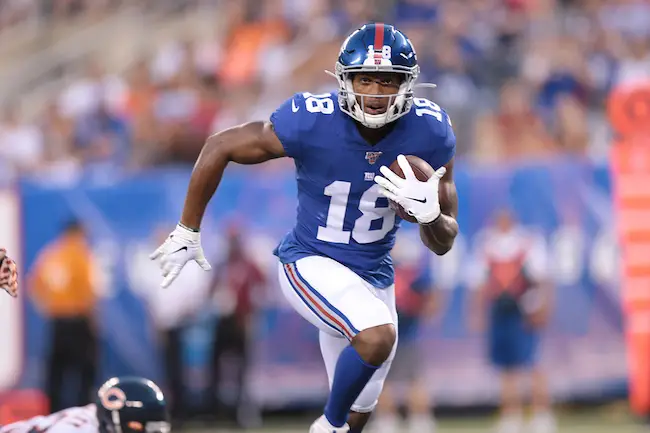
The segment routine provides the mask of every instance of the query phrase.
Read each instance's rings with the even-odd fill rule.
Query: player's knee
[[[352,344],[364,361],[371,365],[378,366],[382,364],[389,358],[396,340],[396,335],[395,328],[391,323],[370,328],[362,331],[353,338]]]

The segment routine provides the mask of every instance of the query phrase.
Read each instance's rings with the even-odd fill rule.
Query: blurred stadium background
[[[610,153],[615,136],[605,108],[610,94],[620,87],[650,80],[650,2],[637,0],[0,0],[0,243],[16,256],[22,272],[21,300],[0,299],[2,361],[0,365],[1,416],[37,411],[46,378],[51,328],[36,287],[39,278],[59,278],[43,261],[67,260],[57,242],[69,221],[81,221],[91,246],[87,259],[96,265],[92,287],[98,350],[95,384],[115,374],[140,374],[167,386],[159,331],[182,315],[181,345],[184,399],[197,413],[189,423],[199,423],[214,331],[223,304],[208,299],[210,277],[192,270],[164,295],[158,289],[158,269],[147,257],[178,219],[190,171],[207,134],[245,121],[267,118],[277,105],[296,91],[325,92],[335,88],[335,82],[322,71],[332,68],[343,37],[362,23],[377,19],[396,24],[415,43],[424,80],[439,84],[429,95],[450,113],[458,139],[456,181],[459,189],[461,234],[452,252],[441,258],[421,252],[410,228],[402,229],[399,249],[420,252],[410,259],[430,268],[436,290],[441,293],[440,317],[423,328],[418,340],[426,354],[424,378],[442,417],[442,431],[486,431],[485,413],[498,402],[498,382],[483,355],[482,337],[467,330],[465,312],[476,239],[498,209],[509,208],[521,224],[543,234],[556,296],[551,323],[545,333],[542,354],[553,397],[560,407],[562,432],[635,432],[625,401],[628,395],[618,236],[616,230]],[[252,401],[278,431],[306,431],[310,418],[302,415],[318,411],[328,391],[316,333],[288,308],[276,287],[273,246],[294,221],[295,189],[291,160],[282,160],[255,167],[229,167],[204,225],[204,246],[211,262],[219,263],[233,220],[242,231],[247,251],[268,278],[254,325],[249,388]],[[303,427],[290,430],[300,418]]]

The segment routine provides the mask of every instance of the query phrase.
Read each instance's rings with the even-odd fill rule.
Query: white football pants
[[[295,310],[304,318],[320,330],[319,341],[331,388],[337,361],[341,352],[355,335],[366,329],[392,323],[397,329],[394,286],[383,289],[376,289],[345,266],[331,259],[319,256],[310,256],[299,260],[292,264],[279,264],[279,280],[284,295]],[[397,347],[396,341],[389,359],[377,370],[352,407],[353,412],[370,413],[376,406]]]

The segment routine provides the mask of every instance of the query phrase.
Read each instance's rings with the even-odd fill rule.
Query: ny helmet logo
[[[366,152],[365,157],[365,158],[369,163],[370,164],[375,164],[377,160],[382,153],[383,152],[369,151],[371,152]]]

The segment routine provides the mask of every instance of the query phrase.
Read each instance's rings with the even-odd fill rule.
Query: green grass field
[[[559,433],[627,433],[650,432],[650,428],[644,427],[636,423],[622,410],[602,409],[585,413],[573,414],[564,414],[559,416]],[[471,418],[467,419],[455,418],[453,419],[442,419],[439,423],[439,428],[435,433],[491,433],[494,418]],[[276,421],[272,425],[260,430],[249,431],[248,433],[308,433],[309,420],[297,424],[288,419],[285,423]],[[237,430],[221,429],[206,429],[197,428],[188,430],[182,430],[186,433],[224,433],[237,432]]]

